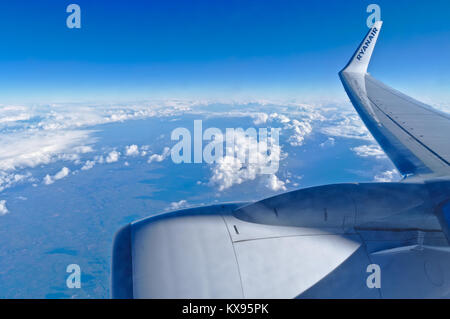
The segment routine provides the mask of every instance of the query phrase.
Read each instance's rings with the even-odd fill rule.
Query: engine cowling
[[[441,227],[448,219],[449,186],[436,181],[428,183],[387,183],[337,184],[303,189],[280,195],[254,203],[237,203],[195,208],[158,215],[134,222],[124,227],[116,236],[113,253],[112,294],[114,298],[357,298],[450,297],[450,249]],[[377,264],[382,274],[382,286],[375,288],[367,286],[367,266]]]
[[[355,228],[360,229],[390,229],[403,230],[407,229],[440,230],[441,227],[435,213],[435,208],[426,184],[420,183],[355,183],[353,184],[335,184],[309,188],[291,192],[270,198],[248,205],[237,210],[233,213],[235,217],[250,222],[263,224],[321,228],[333,228],[347,230]]]

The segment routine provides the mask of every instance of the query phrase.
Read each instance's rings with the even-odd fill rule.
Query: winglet
[[[365,37],[347,65],[341,72],[345,72],[366,73],[370,60],[370,59],[383,23],[382,21],[376,21]]]

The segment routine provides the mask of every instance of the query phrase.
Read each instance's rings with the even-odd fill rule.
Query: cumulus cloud
[[[150,163],[154,162],[152,161],[159,162],[160,162],[167,158],[170,153],[170,149],[169,147],[165,147],[162,153],[163,154],[153,154],[150,156],[149,157],[147,162]]]
[[[137,145],[133,144],[133,145],[126,146],[125,151],[126,156],[138,156],[139,154],[139,147]]]
[[[313,123],[316,121],[324,121],[325,117],[322,115],[318,109],[306,104],[301,104],[294,107],[285,112],[290,115],[288,116],[284,114],[275,113],[271,113],[269,117],[271,121],[279,122],[281,124],[284,131],[288,131],[290,135],[288,141],[291,146],[299,146],[303,145],[305,138],[312,133],[313,129]]]
[[[97,163],[102,164],[105,162],[104,157],[102,155],[98,155],[94,157],[94,161]]]
[[[150,146],[148,145],[144,145],[140,147],[141,150],[140,155],[142,156],[146,156],[150,148]]]
[[[93,168],[96,164],[113,163],[117,162],[119,159],[121,155],[121,153],[115,150],[114,150],[104,155],[106,156],[101,155],[97,155],[91,160],[86,160],[81,168],[81,170],[89,170]],[[130,164],[127,162],[125,162],[125,165],[127,166]],[[130,151],[134,154],[133,149],[132,147]]]
[[[92,168],[94,167],[92,166],[94,166],[96,162],[95,161],[87,160],[83,166],[82,168],[81,166],[81,170],[88,170]]]
[[[67,167],[63,167],[62,169],[53,176],[51,176],[47,174],[44,178],[43,182],[45,183],[43,184],[49,185],[53,183],[57,180],[59,180],[67,176],[69,176],[68,175],[70,171]]]
[[[18,183],[26,181],[31,181],[35,180],[32,177],[31,173],[28,172],[24,174],[10,173],[4,171],[0,171],[0,192],[4,190],[5,189],[9,188]]]
[[[6,206],[6,200],[0,200],[0,216],[9,213],[9,211]]]
[[[291,123],[285,126],[285,128],[292,129],[294,133],[294,134],[289,137],[289,141],[291,146],[301,146],[306,136],[310,134],[312,131],[312,126],[310,122],[306,121],[301,122],[297,120],[294,119]]]
[[[358,156],[365,157],[375,157],[378,159],[385,158],[387,157],[383,150],[377,144],[373,144],[371,145],[364,145],[352,148],[352,152],[353,150]]]
[[[81,170],[88,170],[93,168],[96,164],[113,163],[118,161],[121,155],[121,153],[115,150],[114,150],[104,155],[106,156],[100,155],[95,156],[92,160],[86,160],[81,168]],[[138,146],[133,144],[125,147],[125,155],[130,156],[137,156],[142,154],[139,152],[139,148]],[[124,164],[125,166],[129,166],[129,162],[125,162]],[[168,154],[164,154],[165,157]]]
[[[290,121],[289,117],[283,114],[273,113],[269,115],[271,119],[276,119],[280,121],[282,123],[289,123]]]
[[[108,164],[109,163],[117,162],[120,156],[120,153],[114,150],[110,152],[107,156],[105,160]]]
[[[274,174],[270,175],[267,175],[265,183],[265,186],[270,189],[274,191],[279,191],[281,190],[286,191],[285,182],[282,181]]]
[[[377,175],[374,177],[374,181],[379,182],[386,182],[397,181],[401,179],[401,176],[396,169],[392,169],[394,170],[389,170],[381,173]]]
[[[181,200],[177,202],[172,202],[167,209],[168,210],[176,210],[187,207],[188,205],[187,201],[185,200]]]
[[[212,166],[212,175],[209,181],[209,185],[216,185],[220,192],[231,187],[236,184],[240,184],[246,181],[254,180],[260,176],[267,175],[268,182],[264,185],[273,190],[277,190],[285,186],[278,179],[275,174],[282,156],[281,148],[278,143],[273,140],[269,141],[267,145],[260,141],[259,142],[252,136],[247,134],[243,131],[236,130],[234,137],[234,146],[226,144],[226,148],[224,156],[219,158]],[[269,165],[275,163],[276,165],[276,170],[268,172]],[[266,148],[271,150],[269,155]]]
[[[269,118],[269,116],[268,114],[259,112],[252,115],[253,119],[253,123],[256,125],[260,125],[266,123]]]

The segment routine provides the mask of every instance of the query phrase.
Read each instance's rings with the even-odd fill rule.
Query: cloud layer
[[[130,144],[126,146],[111,146],[99,148],[95,132],[102,129],[97,125],[101,124],[153,117],[165,117],[173,119],[188,114],[204,119],[215,118],[249,118],[255,126],[281,128],[282,139],[291,147],[302,147],[314,132],[325,134],[327,139],[319,145],[327,148],[338,143],[337,138],[353,139],[373,142],[373,139],[353,109],[344,107],[306,104],[293,101],[274,101],[262,100],[217,102],[219,101],[197,101],[167,100],[131,104],[83,105],[3,106],[0,110],[0,133],[3,137],[0,141],[0,192],[19,183],[37,181],[27,169],[60,161],[72,163],[62,163],[60,172],[38,177],[47,185],[69,175],[70,170],[74,174],[92,169],[98,164],[111,164],[130,165],[132,158],[147,157],[147,163],[161,162],[170,156],[170,147],[165,147],[156,152],[147,145]],[[264,161],[256,163],[243,163],[236,157],[224,156],[221,160],[211,165],[208,185],[212,186],[221,191],[249,181],[259,181],[261,185],[272,191],[286,190],[290,181],[280,179],[281,174],[263,174]],[[368,144],[351,148],[358,156],[382,159],[386,156],[376,144]],[[245,136],[238,136],[235,150],[238,154],[244,152],[245,146],[248,142],[258,145],[258,141],[249,141]],[[288,158],[288,151],[278,147],[271,152],[272,159],[280,162]],[[378,179],[389,178],[388,173],[384,172]],[[261,157],[266,155],[257,151],[254,155]],[[226,107],[215,108],[220,103]]]

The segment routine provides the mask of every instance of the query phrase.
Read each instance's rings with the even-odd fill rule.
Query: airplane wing
[[[404,174],[418,174],[422,177],[420,181],[404,183],[355,183],[326,185],[296,190],[252,203],[232,203],[198,207],[156,215],[128,224],[116,234],[113,248],[111,288],[113,298],[415,298],[450,298],[450,263],[449,231],[450,211],[450,182],[448,178],[433,178],[449,174],[450,144],[444,133],[450,131],[449,117],[382,84],[367,74],[367,68],[382,22],[376,22],[349,63],[340,74],[344,86],[353,104],[368,128],[398,168]]]
[[[383,22],[379,21],[372,27],[347,65],[339,74],[344,87],[351,101],[361,118],[376,140],[393,162],[403,176],[432,174],[438,176],[445,176],[450,174],[450,138],[444,133],[450,131],[450,116],[399,92],[375,79],[366,72]]]

